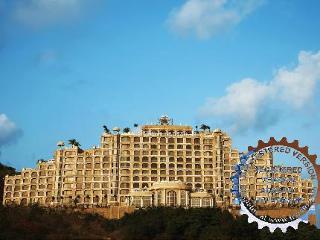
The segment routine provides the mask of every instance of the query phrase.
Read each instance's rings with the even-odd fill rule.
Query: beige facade
[[[114,133],[104,132],[100,140],[100,146],[85,150],[75,146],[67,147],[61,146],[55,151],[54,158],[47,161],[40,161],[35,169],[23,169],[20,175],[5,177],[5,183],[3,204],[9,204],[13,202],[24,205],[35,203],[47,206],[65,205],[106,206],[134,206],[138,207],[157,206],[207,207],[216,204],[220,206],[230,206],[233,202],[233,197],[230,190],[232,186],[230,178],[233,172],[233,167],[239,160],[239,154],[237,150],[232,148],[230,136],[218,129],[211,131],[196,131],[190,126],[173,125],[166,116],[160,118],[159,123],[154,125],[144,125],[138,130],[120,134],[119,129],[114,128]],[[249,180],[248,187],[257,190],[258,179]],[[268,159],[268,164],[272,164],[272,160]],[[254,183],[254,187],[249,186]]]

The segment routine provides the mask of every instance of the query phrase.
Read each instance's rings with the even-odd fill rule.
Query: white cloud
[[[279,99],[284,101],[296,108],[301,108],[313,98],[315,91],[316,84],[319,80],[320,76],[320,52],[313,54],[309,52],[301,51],[299,54],[297,67],[291,70],[286,68],[279,69],[272,83],[271,82],[271,87],[277,89]]]
[[[92,4],[98,0],[36,0],[32,0],[26,1],[20,0],[16,6],[13,13],[14,17],[20,22],[26,25],[34,27],[41,27],[70,20],[80,15],[82,11],[87,9],[89,3]]]
[[[253,79],[248,78],[235,83],[231,85],[227,88],[227,94],[219,99],[208,99],[205,105],[202,109],[202,113],[206,115],[219,116],[227,116],[232,124],[232,129],[237,130],[241,130],[249,124],[254,125],[257,117],[259,113],[259,107],[265,104],[271,94],[269,86],[267,84],[261,83]]]
[[[301,51],[298,58],[298,63],[293,69],[284,68],[280,68],[276,73],[274,77],[271,81],[264,83],[258,81],[254,79],[244,79],[238,82],[234,83],[226,89],[226,95],[216,99],[209,99],[201,109],[201,115],[219,117],[225,119],[231,126],[232,130],[239,131],[245,131],[251,128],[265,128],[276,123],[279,113],[271,108],[280,104],[286,104],[286,107],[297,110],[302,109],[311,102],[315,94],[317,82],[320,82],[320,51],[316,53]]]
[[[13,143],[19,138],[22,136],[22,130],[17,127],[14,122],[11,121],[4,113],[0,114],[0,148],[3,146]]]
[[[176,32],[182,34],[194,34],[200,38],[208,38],[222,32],[239,23],[249,14],[261,5],[265,1],[261,0],[187,0],[179,9],[173,10],[169,17],[168,22],[171,28]]]

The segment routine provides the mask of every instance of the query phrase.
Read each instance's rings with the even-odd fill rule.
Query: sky
[[[203,123],[210,125],[211,129],[220,128],[231,136],[235,148],[244,151],[250,146],[256,146],[259,139],[266,141],[273,136],[279,139],[284,136],[291,140],[298,139],[301,146],[309,146],[310,153],[320,156],[319,139],[319,116],[320,100],[319,93],[320,71],[320,2],[316,0],[303,1],[299,0],[167,0],[155,1],[145,0],[133,1],[125,0],[0,0],[0,162],[13,166],[17,168],[34,167],[37,159],[51,159],[58,141],[76,138],[85,149],[98,144],[103,125],[133,128],[133,124],[156,123],[159,116],[166,114],[173,118],[175,124],[185,124],[193,126]]]

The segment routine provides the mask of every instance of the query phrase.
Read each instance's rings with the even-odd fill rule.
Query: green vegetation
[[[72,139],[68,140],[69,144],[73,146],[74,147],[79,147],[82,145],[75,139]]]
[[[104,132],[109,134],[110,132],[110,131],[106,125],[103,125]]]
[[[82,214],[69,209],[59,209],[41,208],[35,205],[34,206],[24,207],[0,207],[0,239],[16,240],[25,239],[42,239],[40,240],[49,239],[55,240],[62,239],[108,239],[108,227],[106,223],[110,225],[112,221],[107,221],[103,218],[99,216],[88,214]]]
[[[130,132],[130,128],[129,127],[125,127],[123,130],[123,133],[129,133]]]
[[[155,208],[146,210],[139,210],[130,215],[127,215],[119,221],[118,230],[122,239],[134,239],[138,240],[151,239],[167,239],[178,240],[205,239],[234,240],[242,239],[251,240],[290,240],[320,240],[320,231],[313,226],[307,224],[301,223],[297,231],[292,228],[288,229],[288,233],[284,234],[278,229],[272,234],[266,229],[258,230],[256,223],[248,224],[246,216],[242,216],[235,219],[228,211],[223,211],[218,208],[194,208],[188,209],[176,208]]]
[[[272,235],[267,228],[258,231],[256,223],[249,224],[245,215],[235,218],[227,211],[224,211],[218,208],[193,208],[189,209],[177,208],[152,208],[138,210],[131,214],[127,214],[121,220],[108,220],[98,215],[86,214],[80,212],[73,209],[64,209],[42,208],[36,205],[25,207],[15,206],[5,207],[0,204],[0,239],[77,239],[98,239],[143,240],[151,239],[158,240],[187,240],[200,239],[209,240],[209,239],[226,240],[320,240],[320,230],[308,224],[301,223],[297,231],[290,227],[285,235],[278,228]],[[14,168],[5,166],[0,163],[0,198],[2,204],[2,199],[4,180],[4,176],[8,175],[17,174]]]
[[[137,210],[133,214],[125,215],[121,220],[107,220],[98,215],[86,214],[70,209],[55,209],[41,208],[37,206],[21,207],[0,207],[0,239],[113,239],[130,240],[163,239],[182,240],[203,239],[236,240],[240,239],[253,240],[316,240],[320,239],[320,231],[313,226],[302,223],[299,226],[299,230],[289,229],[285,235],[279,230],[272,234],[266,229],[258,230],[256,224],[248,224],[245,215],[235,219],[228,211],[223,211],[217,208],[203,209],[195,208],[191,209],[175,208],[152,208],[144,210]]]
[[[209,126],[205,124],[201,124],[200,129],[204,131],[208,130],[210,133],[210,126]]]

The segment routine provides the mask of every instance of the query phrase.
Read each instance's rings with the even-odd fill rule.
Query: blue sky
[[[38,158],[51,158],[58,140],[78,139],[84,148],[99,144],[99,138],[104,124],[108,126],[132,127],[135,122],[141,124],[155,122],[160,115],[167,114],[177,123],[194,125],[206,123],[213,128],[221,128],[230,134],[237,149],[244,150],[250,145],[255,145],[259,139],[268,140],[272,135],[278,138],[285,136],[290,140],[299,139],[302,145],[310,145],[310,152],[320,155],[319,142],[319,128],[320,34],[319,0],[304,1],[202,0],[121,1],[109,0],[34,0],[26,1],[0,0],[0,161],[18,168],[33,167]]]

